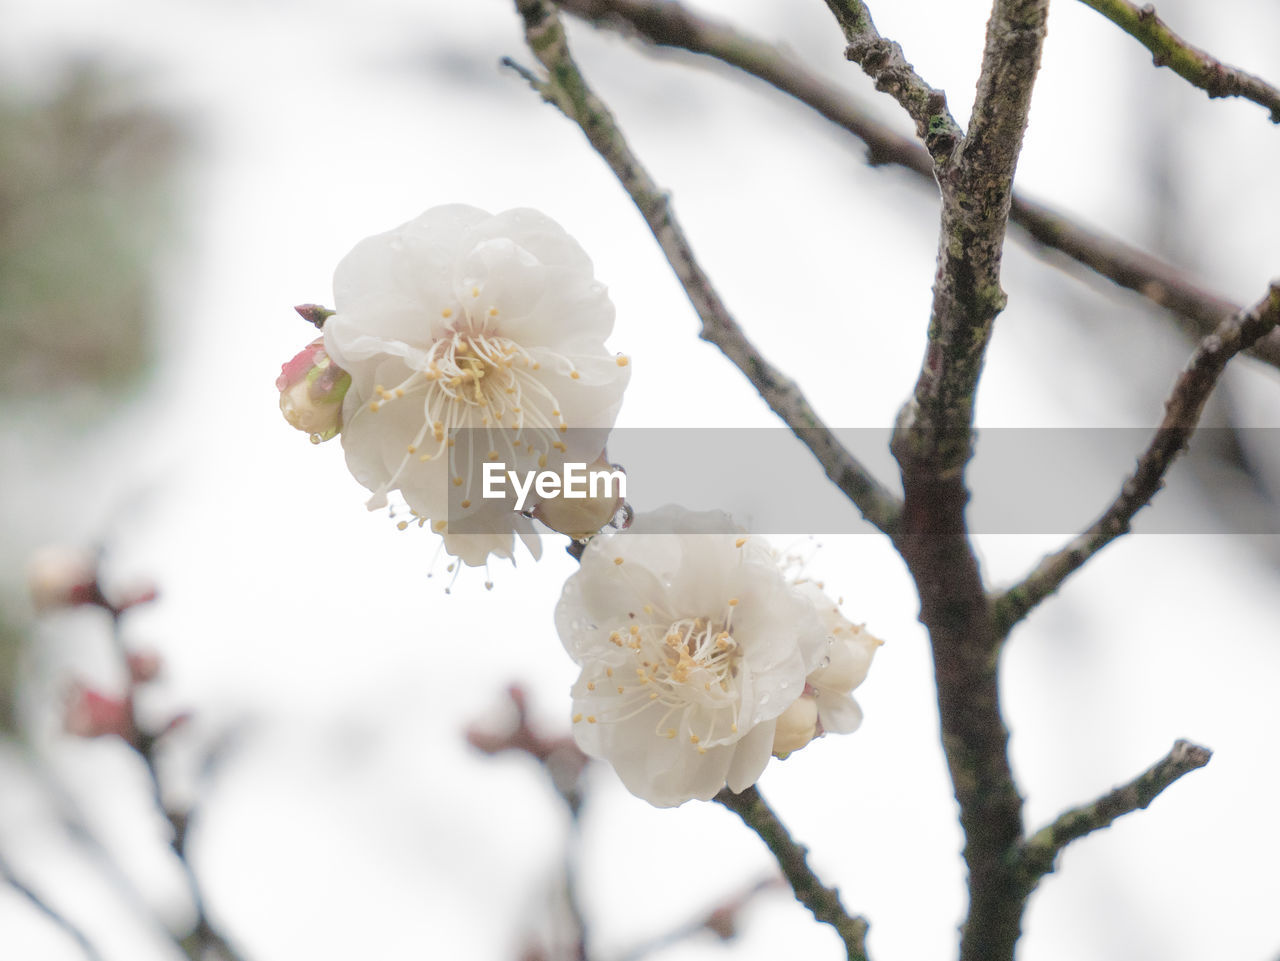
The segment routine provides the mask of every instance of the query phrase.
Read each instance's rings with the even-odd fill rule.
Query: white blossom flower
[[[558,224],[536,210],[516,209],[493,215],[470,206],[437,206],[398,228],[363,240],[339,263],[334,280],[336,313],[324,322],[325,350],[353,378],[344,403],[342,441],[352,475],[371,492],[370,509],[386,506],[388,493],[397,489],[421,523],[449,536],[445,548],[475,566],[490,555],[511,556],[515,531],[537,552],[531,522],[492,500],[481,502],[480,463],[501,459],[510,469],[558,469],[565,459],[592,461],[603,446],[602,433],[613,426],[629,373],[627,358],[608,352],[603,345],[613,326],[614,308],[583,250]],[[450,532],[449,521],[468,520],[465,534]]]
[[[788,581],[767,542],[742,534],[726,514],[670,507],[637,517],[631,528],[616,535],[595,537],[585,550],[579,571],[569,578],[556,611],[556,625],[566,649],[583,670],[573,689],[574,738],[585,753],[608,760],[630,791],[658,806],[673,806],[694,798],[709,799],[726,785],[739,792],[758,780],[772,753],[776,719],[804,690],[805,680],[827,652],[827,635],[814,603]]]
[[[779,727],[773,748],[775,756],[783,757],[826,733],[852,733],[860,726],[863,715],[851,692],[865,680],[875,652],[883,643],[864,628],[849,621],[818,584],[803,579],[794,586],[815,605],[828,637],[828,647],[817,668],[808,675],[803,695],[779,720]]]

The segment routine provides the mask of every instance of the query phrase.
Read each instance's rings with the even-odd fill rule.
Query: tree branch
[[[654,44],[713,58],[734,67],[793,97],[865,143],[869,165],[899,165],[936,192],[932,157],[919,143],[871,117],[847,91],[812,73],[775,46],[718,21],[702,17],[674,0],[560,0],[557,6],[600,27],[612,29]],[[1106,234],[1087,228],[1058,211],[1014,192],[1009,220],[1023,229],[1022,238],[1034,242],[1034,247],[1060,252],[1087,269],[1175,314],[1196,338],[1205,336],[1223,321],[1244,308],[1188,280],[1185,271]],[[1280,334],[1263,338],[1249,350],[1249,354],[1280,370]]]
[[[901,469],[905,498],[896,546],[912,574],[921,602],[920,619],[928,630],[934,663],[942,740],[965,837],[964,857],[968,868],[969,908],[961,933],[960,961],[1012,961],[1026,898],[1016,862],[1022,838],[1021,799],[1008,759],[1008,733],[1001,714],[997,674],[1000,644],[964,516],[968,496],[963,473],[972,452],[971,432],[974,396],[995,317],[1007,301],[1000,285],[1000,267],[1011,202],[1011,189],[1046,28],[1048,0],[994,0],[970,127],[962,143],[937,173],[942,196],[938,262],[926,352],[913,395],[899,417],[891,447]]]
[[[1002,638],[1039,603],[1054,592],[1072,574],[1102,548],[1129,530],[1133,517],[1148,504],[1163,485],[1163,479],[1172,462],[1184,448],[1195,429],[1204,406],[1229,360],[1280,324],[1280,282],[1273,282],[1269,293],[1257,306],[1222,323],[1216,331],[1201,342],[1172,389],[1161,425],[1116,498],[1093,525],[1056,553],[1047,556],[1022,582],[997,597],[993,603],[996,630]]]
[[[946,95],[925,82],[906,59],[900,45],[881,36],[876,29],[866,6],[859,0],[827,0],[827,4],[843,30],[847,43],[846,58],[860,65],[864,72],[874,80],[877,89],[890,95],[900,104],[916,124],[917,135],[925,145],[936,166],[947,162],[962,133],[947,107]]]
[[[1022,858],[1029,892],[1047,874],[1053,871],[1057,855],[1073,841],[1109,826],[1119,817],[1149,806],[1156,797],[1182,776],[1208,764],[1212,751],[1179,739],[1167,755],[1132,781],[1111,791],[1089,804],[1066,811],[1051,824],[1037,832],[1023,845]]]
[[[888,534],[896,527],[899,501],[844,447],[813,410],[798,386],[762,356],[737,324],[701,268],[670,207],[667,195],[659,190],[629,146],[605,104],[591,91],[569,53],[563,29],[552,5],[541,0],[515,0],[524,21],[527,43],[549,74],[544,80],[507,59],[504,64],[516,70],[542,97],[579,125],[595,150],[607,162],[647,222],[702,321],[700,337],[717,346],[747,377],[772,409],[811,450],[833,482],[846,494],[870,523]]]
[[[1146,47],[1153,54],[1153,63],[1158,67],[1166,66],[1193,85],[1205,91],[1210,98],[1241,97],[1252,101],[1269,110],[1271,122],[1280,124],[1280,91],[1259,77],[1221,62],[1205,51],[1188,43],[1170,29],[1156,14],[1155,8],[1150,3],[1140,7],[1126,0],[1081,0],[1087,5],[1107,18]]]
[[[865,938],[869,925],[863,918],[849,915],[840,900],[837,889],[825,887],[807,863],[807,849],[793,840],[785,826],[760,794],[754,785],[737,795],[724,788],[714,799],[739,816],[745,824],[758,834],[775,858],[799,901],[810,910],[816,920],[832,925],[844,943],[849,961],[866,961]]]

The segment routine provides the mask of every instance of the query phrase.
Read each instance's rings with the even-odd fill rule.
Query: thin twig
[[[882,531],[890,534],[896,526],[899,507],[898,499],[845,448],[814,411],[797,385],[764,358],[742,331],[701,268],[672,211],[667,195],[661,192],[628,145],[607,107],[589,88],[568,51],[564,31],[553,6],[540,0],[516,0],[530,48],[549,73],[545,80],[507,59],[505,65],[517,71],[535,90],[579,125],[598,154],[607,162],[647,222],[702,321],[700,336],[720,349],[744,373],[773,410],[811,450],[832,481],[846,494],[869,522]]]
[[[949,160],[953,149],[962,138],[961,130],[948,109],[945,92],[929,86],[906,59],[899,44],[883,37],[875,27],[867,7],[859,0],[827,0],[827,4],[843,30],[847,43],[846,58],[860,65],[864,72],[874,80],[877,89],[890,95],[900,104],[916,124],[917,135],[927,148],[935,164],[940,166]]]
[[[1229,359],[1280,324],[1280,282],[1274,282],[1267,296],[1254,307],[1221,324],[1216,332],[1202,340],[1172,389],[1162,423],[1113,502],[1091,526],[1059,551],[1045,557],[1020,584],[999,595],[992,604],[998,634],[1002,637],[1096,553],[1129,530],[1132,519],[1160,491],[1166,473],[1193,433],[1205,404]]]
[[[814,73],[775,46],[724,23],[699,15],[675,0],[560,0],[558,7],[599,27],[612,29],[654,45],[683,50],[728,64],[792,97],[862,141],[867,150],[867,162],[872,165],[895,165],[911,173],[936,194],[932,159],[921,144],[875,119],[850,93]],[[1023,229],[1017,234],[1039,252],[1057,251],[1078,264],[1172,313],[1198,338],[1210,334],[1217,325],[1244,308],[1188,279],[1186,271],[1115,238],[1086,226],[1044,204],[1014,192],[1009,221]],[[1280,370],[1280,336],[1274,334],[1260,340],[1247,353]]]
[[[796,899],[809,909],[816,920],[832,925],[844,943],[849,961],[867,961],[865,939],[869,926],[865,919],[849,914],[841,902],[837,890],[825,886],[808,865],[806,848],[793,840],[786,827],[760,794],[754,785],[737,795],[724,788],[714,799],[738,815],[744,823],[759,835],[775,858],[795,894]]]
[[[103,961],[102,956],[83,931],[75,924],[54,908],[17,876],[7,860],[0,856],[0,879],[10,886],[30,903],[75,942],[89,961]]]
[[[1142,44],[1152,53],[1156,67],[1166,66],[1193,85],[1205,91],[1210,98],[1240,97],[1254,102],[1269,110],[1271,122],[1280,124],[1280,91],[1259,77],[1223,63],[1205,51],[1190,44],[1175,33],[1158,17],[1154,5],[1147,4],[1140,7],[1126,0],[1081,0],[1088,6],[1100,13]]]
[[[134,717],[132,723],[135,733],[133,746],[144,762],[154,803],[171,826],[170,845],[185,876],[195,918],[194,928],[177,942],[193,961],[206,957],[208,951],[212,951],[223,961],[242,961],[242,957],[210,921],[201,884],[185,849],[193,810],[179,810],[166,804],[155,751],[168,728],[158,734],[142,731]],[[124,617],[133,605],[116,605],[100,594],[98,602],[109,614],[111,625],[111,642],[118,657],[125,663],[128,658],[128,649],[124,633]],[[135,698],[136,682],[130,677],[127,702],[132,713]]]
[[[1207,764],[1211,757],[1211,750],[1179,739],[1167,755],[1132,781],[1111,791],[1089,804],[1066,811],[1052,823],[1031,836],[1023,846],[1022,860],[1029,891],[1047,874],[1053,871],[1057,855],[1070,843],[1091,833],[1106,828],[1123,815],[1148,807],[1157,796],[1182,776]]]
[[[787,886],[783,878],[774,875],[756,882],[735,895],[726,899],[711,911],[672,928],[634,946],[619,957],[616,961],[639,961],[693,937],[705,931],[713,933],[723,941],[729,941],[736,935],[739,915],[752,899],[769,888]]]

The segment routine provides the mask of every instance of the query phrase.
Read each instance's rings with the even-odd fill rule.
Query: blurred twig
[[[737,935],[739,915],[759,893],[785,884],[782,878],[774,876],[762,879],[747,887],[737,894],[727,899],[707,914],[700,916],[633,947],[620,957],[617,961],[638,961],[706,931],[712,932],[723,941],[730,941]]]
[[[1166,66],[1193,85],[1203,90],[1212,98],[1239,97],[1250,100],[1269,110],[1271,122],[1280,124],[1280,91],[1259,77],[1223,63],[1205,51],[1188,43],[1175,33],[1158,17],[1154,6],[1148,3],[1140,7],[1126,0],[1081,0],[1087,5],[1107,18],[1146,47],[1153,54],[1153,63],[1158,67]]]
[[[539,763],[570,813],[570,831],[566,839],[562,869],[562,895],[572,929],[569,949],[573,961],[589,961],[588,944],[588,924],[580,900],[577,869],[582,795],[581,779],[588,760],[570,736],[546,737],[530,724],[526,691],[520,685],[511,685],[506,692],[515,714],[514,722],[495,732],[488,724],[473,725],[466,730],[466,739],[471,746],[489,755],[513,751],[528,754]],[[539,947],[530,945],[527,956],[542,959],[546,957]]]
[[[55,925],[76,942],[89,961],[103,961],[102,956],[81,929],[54,908],[45,900],[17,877],[7,860],[0,856],[0,879],[12,887]]]
[[[700,337],[716,345],[744,373],[773,410],[811,450],[832,481],[849,497],[867,520],[883,532],[895,529],[899,505],[896,497],[844,447],[813,410],[799,387],[765,359],[747,338],[701,268],[663,193],[631,150],[606,105],[592,92],[569,53],[564,32],[553,4],[539,0],[516,0],[529,46],[548,73],[543,79],[507,59],[504,64],[516,70],[542,97],[579,125],[595,150],[607,162],[644,217],[702,321]]]

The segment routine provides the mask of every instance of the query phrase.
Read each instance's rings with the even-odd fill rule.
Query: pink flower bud
[[[96,561],[89,552],[74,548],[49,546],[39,550],[30,558],[27,571],[29,592],[36,611],[41,613],[65,607],[97,603],[101,598],[97,581]]]
[[[584,540],[596,533],[613,519],[624,503],[615,480],[606,484],[598,482],[594,491],[600,496],[575,497],[571,498],[561,494],[539,501],[533,512],[533,516],[551,529],[577,540]],[[586,467],[587,474],[607,474],[614,471],[622,472],[620,468],[610,463],[603,452],[594,462]]]
[[[350,375],[331,361],[324,349],[324,338],[318,338],[283,366],[275,385],[280,392],[280,408],[285,418],[291,426],[310,434],[311,441],[318,444],[337,435],[342,430],[342,407],[344,398],[351,383]]]
[[[136,736],[132,713],[132,706],[129,700],[109,697],[77,683],[72,688],[64,710],[64,728],[68,733],[81,737],[92,738],[115,735],[130,743],[134,743]]]

